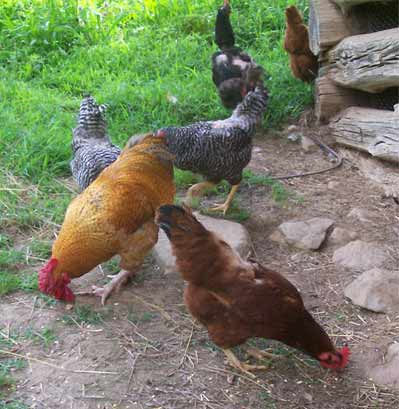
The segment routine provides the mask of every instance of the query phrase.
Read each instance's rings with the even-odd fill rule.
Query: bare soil
[[[269,241],[269,236],[282,221],[322,216],[334,219],[336,225],[356,231],[362,240],[389,246],[391,258],[387,268],[398,268],[399,260],[395,227],[399,222],[399,205],[391,198],[383,198],[380,189],[362,176],[355,164],[345,161],[342,167],[332,172],[282,182],[291,195],[285,203],[278,204],[272,200],[270,186],[242,187],[238,198],[241,206],[249,210],[251,215],[245,223],[253,240],[254,254],[260,262],[282,272],[299,288],[308,307],[339,346],[347,341],[352,352],[349,366],[341,374],[325,370],[315,362],[297,351],[269,341],[261,341],[259,345],[271,347],[286,358],[270,362],[269,370],[257,373],[257,379],[253,380],[238,373],[226,365],[223,353],[209,341],[207,333],[187,312],[182,299],[184,284],[178,275],[163,275],[150,256],[136,279],[102,308],[98,299],[80,295],[74,307],[88,305],[103,316],[102,321],[93,324],[65,321],[65,316],[73,316],[73,311],[63,303],[47,303],[35,293],[13,293],[0,301],[0,329],[3,334],[21,333],[28,328],[39,333],[42,328],[53,328],[57,339],[46,348],[42,343],[16,342],[11,351],[29,358],[27,366],[12,373],[18,382],[10,397],[19,400],[32,408],[69,408],[74,409],[103,408],[224,408],[228,409],[285,408],[331,409],[364,408],[399,408],[399,393],[390,388],[376,386],[366,377],[365,366],[381,363],[389,343],[399,340],[399,324],[396,315],[376,314],[360,309],[344,298],[343,290],[360,272],[338,269],[332,262],[333,248],[327,245],[317,252],[302,251]],[[322,168],[330,163],[319,149],[305,154],[299,145],[291,142],[284,137],[268,134],[257,138],[250,168],[256,173],[277,175]],[[105,273],[99,269],[74,282],[74,290],[89,289],[91,284],[105,280]],[[373,213],[370,222],[361,222],[348,218],[347,214],[353,207],[361,207]],[[336,182],[333,187],[328,187],[328,182]]]

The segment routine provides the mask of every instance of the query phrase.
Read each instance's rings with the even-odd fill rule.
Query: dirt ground
[[[45,327],[54,329],[56,340],[47,347],[29,342],[11,349],[16,353],[30,357],[27,366],[12,373],[18,382],[15,390],[10,396],[33,408],[107,409],[112,408],[217,408],[236,409],[279,408],[296,409],[399,408],[399,394],[392,389],[374,385],[365,375],[364,366],[381,362],[389,344],[399,340],[399,324],[396,315],[375,314],[354,306],[344,298],[343,290],[359,273],[337,268],[332,261],[333,248],[327,246],[316,252],[303,251],[274,243],[268,237],[282,221],[322,216],[335,220],[335,225],[357,231],[361,240],[381,243],[390,247],[390,268],[398,268],[399,259],[395,229],[399,224],[399,205],[391,198],[383,198],[380,190],[362,175],[354,162],[345,161],[342,167],[332,172],[283,182],[287,190],[293,194],[284,204],[278,204],[272,200],[270,186],[242,187],[239,194],[240,204],[250,211],[250,218],[244,222],[252,237],[255,255],[260,262],[282,272],[300,289],[307,306],[339,346],[347,342],[353,352],[349,365],[341,374],[323,370],[317,363],[297,351],[269,341],[259,341],[259,345],[270,346],[285,358],[270,363],[269,370],[257,373],[257,379],[253,380],[236,372],[225,364],[223,353],[209,341],[206,331],[188,315],[182,300],[183,282],[177,275],[163,275],[150,256],[134,282],[102,307],[97,299],[87,296],[79,296],[75,306],[89,305],[103,316],[102,320],[90,324],[71,320],[66,325],[65,318],[74,315],[63,302],[47,303],[36,294],[14,293],[0,300],[0,330],[7,335],[29,327],[38,332]],[[257,138],[250,168],[256,173],[277,175],[322,168],[330,163],[319,149],[306,154],[298,144],[290,142],[284,137],[268,134]],[[106,274],[99,269],[74,283],[72,289],[89,289],[91,283],[104,280]],[[372,213],[372,220],[364,223],[352,220],[346,216],[353,207],[362,207]]]

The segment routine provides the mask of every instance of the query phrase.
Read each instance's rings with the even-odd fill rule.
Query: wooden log
[[[329,128],[337,143],[363,151],[370,153],[372,156],[389,161],[399,163],[399,112],[378,110],[367,108],[351,107],[341,112],[330,121]]]
[[[344,14],[347,14],[348,10],[355,6],[366,3],[371,3],[369,2],[378,3],[382,3],[384,4],[388,2],[386,1],[394,1],[392,0],[331,0],[340,7]]]
[[[310,0],[309,19],[309,29],[310,47],[313,54],[317,56],[323,51],[335,45],[344,38],[353,34],[349,24],[348,25],[339,7],[328,0]]]
[[[391,87],[399,87],[399,28],[398,28],[372,33],[347,37],[328,53],[328,61],[332,67],[329,71],[329,77],[338,85],[373,93],[377,93]]]
[[[314,94],[315,102],[315,112],[316,118],[319,123],[326,123],[332,117],[344,109],[353,106],[368,106],[368,101],[362,93],[358,91],[340,87],[338,86],[326,76],[321,76],[316,79],[315,84],[315,96]]]

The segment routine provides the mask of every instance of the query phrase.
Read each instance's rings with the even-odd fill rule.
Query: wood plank
[[[309,19],[309,27],[310,47],[313,54],[317,56],[323,51],[335,45],[344,38],[352,34],[350,23],[347,24],[344,16],[339,7],[328,0],[310,0]]]
[[[328,53],[328,61],[331,66],[328,76],[337,84],[343,87],[347,87],[373,93],[377,93],[391,87],[399,87],[399,28],[398,28],[372,33],[353,36],[346,38],[330,51]]]
[[[399,163],[399,112],[379,110],[367,108],[351,107],[341,112],[332,119],[328,126],[337,143],[363,151],[370,153],[374,157],[392,162]]]

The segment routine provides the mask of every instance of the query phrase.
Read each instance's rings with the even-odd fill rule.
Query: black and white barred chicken
[[[111,143],[106,132],[107,125],[102,113],[106,110],[106,105],[98,105],[92,96],[87,96],[82,100],[78,117],[78,125],[73,131],[72,150],[73,154],[73,158],[70,164],[73,177],[82,191],[95,180],[102,170],[106,168],[117,159],[121,152],[120,148]]]
[[[215,41],[220,50],[212,55],[212,79],[218,89],[218,92],[223,105],[227,108],[234,109],[237,105],[249,91],[253,90],[258,79],[262,78],[264,71],[248,54],[240,48],[235,46],[235,36],[231,25],[230,18],[231,9],[228,0],[224,0],[224,5],[218,10],[215,27]]]
[[[169,127],[158,130],[157,135],[166,139],[168,149],[175,157],[174,163],[176,167],[198,173],[204,177],[205,181],[194,185],[187,191],[186,204],[192,205],[193,197],[200,197],[208,189],[217,185],[221,180],[226,180],[233,186],[224,204],[208,209],[214,211],[222,211],[226,214],[242,179],[242,172],[251,159],[252,147],[252,138],[255,133],[257,125],[261,123],[267,105],[268,93],[261,80],[259,81],[254,91],[250,91],[227,119],[221,120],[201,122],[182,127]]]

